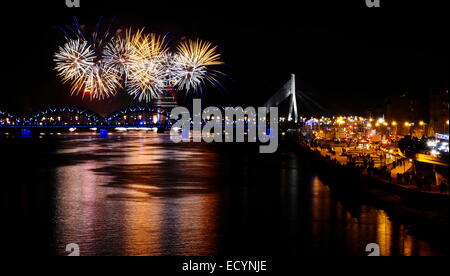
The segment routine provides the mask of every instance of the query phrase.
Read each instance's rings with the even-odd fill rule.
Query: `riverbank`
[[[412,226],[410,231],[436,244],[442,245],[443,250],[447,253],[449,241],[448,237],[449,225],[448,205],[449,199],[448,194],[431,193],[405,187],[375,178],[370,178],[362,175],[358,169],[340,165],[338,162],[324,158],[319,152],[315,152],[311,150],[297,141],[290,141],[291,146],[303,156],[311,161],[312,166],[317,169],[321,176],[329,185],[342,199],[359,200],[386,211],[390,218]]]

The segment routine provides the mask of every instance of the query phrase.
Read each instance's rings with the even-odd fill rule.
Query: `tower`
[[[290,94],[291,98],[289,114],[288,121],[290,122],[295,121],[293,122],[298,123],[298,118],[299,120],[298,113],[298,109],[296,97],[296,78],[295,74],[292,74],[291,77]]]
[[[296,77],[293,73],[290,80],[276,93],[272,96],[264,106],[267,108],[273,107],[277,107],[288,98],[290,99],[288,121],[298,123],[299,119],[296,92]]]

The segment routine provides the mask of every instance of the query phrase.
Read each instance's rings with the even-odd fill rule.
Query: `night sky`
[[[60,84],[53,70],[52,56],[64,39],[56,27],[71,24],[73,15],[77,15],[80,23],[89,26],[95,26],[102,14],[106,23],[113,19],[113,27],[145,27],[150,31],[168,35],[175,42],[184,37],[205,39],[217,44],[226,64],[223,70],[230,76],[224,80],[225,92],[208,88],[205,93],[207,103],[217,105],[261,105],[289,79],[291,73],[297,73],[297,87],[324,108],[324,112],[331,114],[364,114],[368,108],[382,104],[387,96],[408,93],[419,96],[426,95],[429,89],[448,89],[449,63],[448,20],[446,9],[435,1],[394,1],[382,1],[383,8],[377,9],[367,9],[364,0],[307,1],[317,4],[305,4],[301,1],[284,2],[214,1],[204,4],[194,1],[190,5],[169,1],[159,3],[153,0],[101,1],[82,1],[82,9],[65,9],[64,0],[38,1],[33,4],[18,4],[14,7],[2,7],[3,85],[0,108],[19,114],[36,111],[47,106],[83,106],[104,115],[122,107],[135,104],[132,98],[124,95],[100,102],[69,96],[68,87]],[[300,103],[301,115],[317,111],[316,107]]]

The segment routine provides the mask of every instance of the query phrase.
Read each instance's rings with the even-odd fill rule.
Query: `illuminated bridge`
[[[175,105],[173,101],[162,100],[154,105],[148,105],[129,107],[123,109],[115,112],[104,117],[92,111],[77,107],[53,107],[45,109],[30,115],[23,116],[19,116],[0,110],[0,133],[16,131],[25,133],[32,132],[65,132],[76,129],[77,131],[88,130],[111,130],[119,128],[157,128],[160,130],[165,130],[171,127],[174,122],[170,119],[170,112]],[[281,107],[282,103],[288,102],[289,108],[285,117],[282,111],[280,121],[295,126],[299,121],[297,98],[298,97],[295,86],[295,75],[292,75],[291,79],[263,106],[268,107]]]
[[[144,106],[140,107],[139,106],[135,107],[130,107],[116,112],[107,116],[104,121],[106,125],[119,126],[132,126],[136,127],[145,126],[166,126],[171,125],[170,116],[170,110],[163,108],[148,106]]]
[[[8,112],[0,110],[0,132],[22,131],[39,131],[43,132],[50,131],[64,132],[75,129],[80,130],[106,129],[105,130],[119,128],[130,128],[134,127],[166,129],[171,126],[170,116],[170,112],[169,108],[156,107],[150,106],[137,106],[126,108],[104,117],[92,111],[86,109],[75,107],[52,107],[27,116],[16,116]]]
[[[0,110],[0,127],[4,125],[8,125],[15,122],[15,117],[6,111]]]
[[[48,108],[37,113],[32,115],[29,120],[23,120],[21,125],[40,126],[88,126],[97,125],[102,122],[102,117],[94,112],[85,109],[74,107],[63,107],[61,108]]]

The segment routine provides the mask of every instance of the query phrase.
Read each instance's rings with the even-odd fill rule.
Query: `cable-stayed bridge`
[[[288,122],[298,123],[299,119],[298,107],[297,103],[296,82],[296,77],[293,73],[290,80],[278,91],[270,98],[264,106],[269,109],[271,107],[279,107],[284,101],[289,100],[289,112],[287,117]]]
[[[101,116],[96,113],[86,109],[75,107],[62,107],[48,108],[24,117],[19,117],[5,111],[0,110],[0,130],[28,128],[47,129],[58,128],[62,132],[72,128],[85,129],[100,127],[109,129],[114,128],[169,128],[173,123],[170,119],[171,109],[177,105],[173,99],[170,100],[166,97],[157,101],[151,105],[128,107],[113,113],[106,116]],[[297,124],[299,121],[299,109],[297,99],[302,96],[296,90],[296,77],[293,73],[291,77],[282,88],[273,95],[263,106],[270,110],[270,107],[280,107],[279,114],[282,118],[287,117],[287,122],[291,124]],[[288,110],[280,108],[288,103]]]

